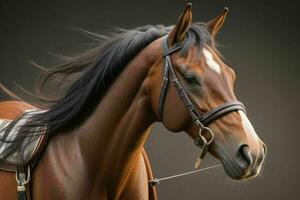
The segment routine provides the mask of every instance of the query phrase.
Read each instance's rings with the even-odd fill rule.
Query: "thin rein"
[[[161,183],[163,181],[164,181],[180,177],[196,173],[204,171],[211,169],[218,168],[218,167],[222,167],[222,165],[220,164],[216,164],[218,165],[215,165],[208,167],[200,169],[187,172],[179,174],[176,174],[174,175],[161,178],[155,178],[151,180],[148,181],[149,185],[150,186],[152,187],[157,185]]]

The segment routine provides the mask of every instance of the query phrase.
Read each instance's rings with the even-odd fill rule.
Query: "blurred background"
[[[193,2],[193,21],[207,21],[216,16],[225,6],[229,6],[230,11],[224,26],[218,36],[219,48],[230,66],[235,70],[237,75],[236,88],[236,93],[239,98],[247,107],[248,115],[258,134],[268,147],[268,153],[261,175],[256,179],[240,182],[231,180],[221,168],[164,182],[157,187],[159,199],[186,200],[198,199],[213,200],[217,199],[228,200],[236,199],[253,200],[263,200],[268,199],[279,200],[300,200],[299,180],[300,176],[300,161],[299,157],[300,135],[299,131],[300,75],[299,56],[300,34],[299,22],[300,2],[295,0],[280,1],[276,0],[229,1],[223,0],[198,0]],[[50,65],[58,62],[49,54],[54,53],[72,55],[82,52],[89,47],[90,40],[70,28],[76,27],[95,32],[103,32],[109,27],[132,28],[147,24],[160,24],[169,25],[175,23],[178,15],[183,9],[186,1],[148,0],[150,1],[132,0],[120,1],[112,0],[108,1],[58,0],[45,1],[29,0],[24,1],[8,0],[0,0],[0,81],[11,88],[14,80],[27,89],[32,90],[36,79],[39,73],[28,64],[28,60],[33,60],[43,65]],[[193,169],[193,164],[199,150],[188,136],[182,133],[170,133],[162,125],[156,123],[146,145],[155,176],[161,177],[183,172]],[[211,166],[219,162],[209,155],[203,163],[202,167]]]

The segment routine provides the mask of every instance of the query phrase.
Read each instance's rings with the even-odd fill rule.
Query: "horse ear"
[[[192,3],[187,3],[187,4],[184,11],[183,12],[179,17],[175,26],[171,31],[169,34],[168,39],[169,45],[171,46],[184,40],[185,36],[185,34],[188,28],[192,21]]]
[[[215,36],[217,34],[219,30],[222,26],[225,20],[227,14],[229,10],[227,7],[225,7],[222,12],[221,14],[220,14],[216,17],[208,22],[207,21],[208,28],[212,36]]]

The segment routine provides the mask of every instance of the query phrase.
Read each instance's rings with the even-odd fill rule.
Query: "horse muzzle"
[[[240,145],[237,149],[235,154],[232,154],[235,156],[230,156],[230,154],[225,151],[223,151],[217,152],[218,156],[222,163],[225,171],[228,176],[232,178],[237,180],[253,178],[257,176],[260,173],[263,162],[265,158],[267,148],[266,147],[262,142],[260,150],[251,150],[251,148],[247,145]]]

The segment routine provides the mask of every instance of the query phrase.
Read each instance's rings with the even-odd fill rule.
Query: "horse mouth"
[[[253,168],[247,167],[249,168],[243,168],[237,165],[234,161],[227,158],[226,157],[225,155],[222,155],[223,159],[220,159],[223,165],[224,170],[227,175],[231,178],[237,180],[241,180],[250,179],[255,177],[259,174],[261,166],[260,166],[257,168]]]
[[[243,178],[246,174],[245,170],[243,170],[237,166],[234,166],[234,165],[230,163],[225,160],[223,161],[222,162],[224,170],[228,176],[232,178],[232,179],[239,180]]]
[[[236,180],[243,180],[255,178],[260,172],[261,166],[260,166],[257,168],[252,170],[250,169],[243,169],[234,164],[234,163],[226,161],[222,161],[223,166],[224,170],[229,177]]]

